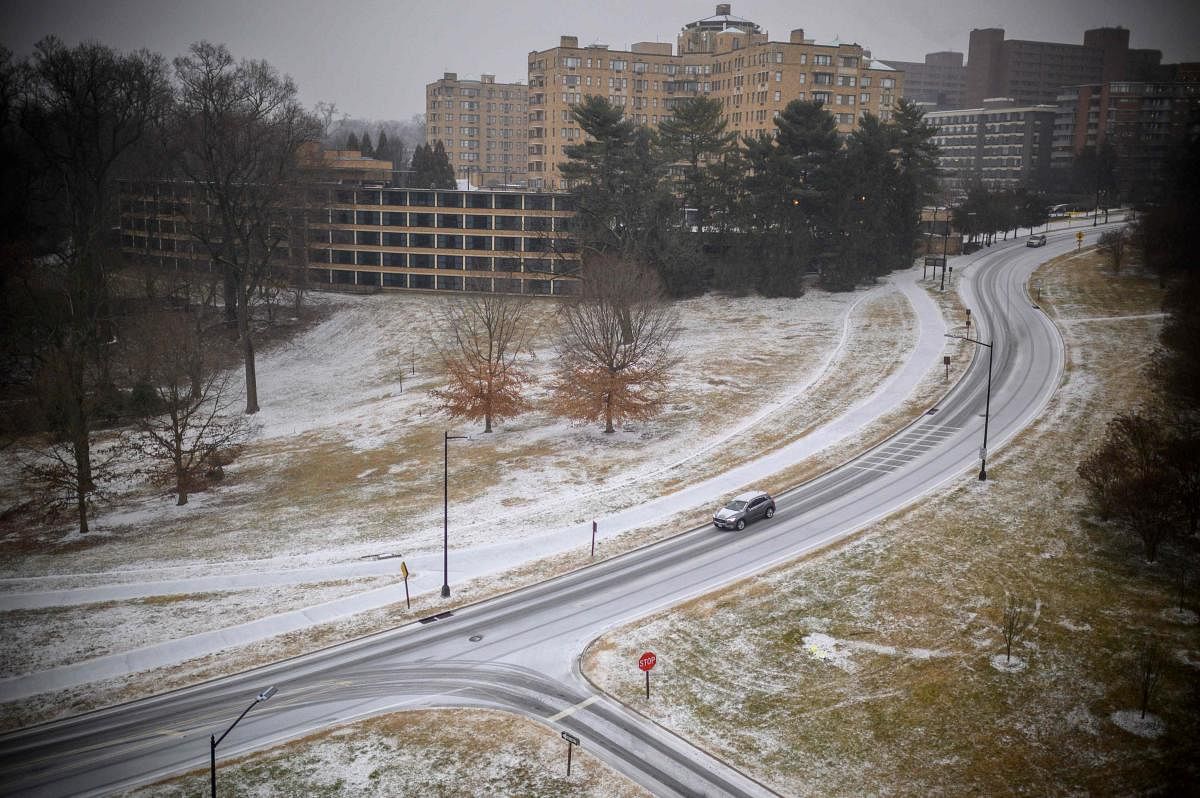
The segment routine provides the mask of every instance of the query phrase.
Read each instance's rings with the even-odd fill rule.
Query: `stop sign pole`
[[[649,700],[650,696],[650,671],[656,663],[656,657],[655,653],[647,651],[640,656],[638,663],[639,667],[645,674],[645,679],[646,699]]]

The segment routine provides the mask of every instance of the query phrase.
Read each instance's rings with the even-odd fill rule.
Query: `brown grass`
[[[639,701],[623,667],[646,640],[653,640],[661,661],[673,663],[670,678],[661,678],[655,700],[639,708],[788,794],[1128,794],[1192,789],[1200,714],[1195,712],[1194,667],[1172,663],[1153,711],[1165,719],[1168,734],[1154,741],[1129,734],[1108,720],[1111,712],[1137,707],[1129,675],[1133,648],[1148,634],[1195,662],[1200,644],[1197,625],[1179,624],[1163,613],[1173,602],[1162,566],[1145,566],[1131,542],[1088,520],[1073,466],[1101,432],[1107,413],[1140,400],[1147,390],[1138,375],[1158,327],[1152,318],[1120,321],[1117,334],[1093,335],[1091,316],[1154,314],[1161,296],[1143,282],[1132,287],[1099,284],[1113,279],[1082,259],[1063,259],[1042,269],[1043,299],[1060,298],[1057,314],[1070,346],[1065,389],[1053,399],[1043,418],[995,458],[988,483],[966,478],[948,492],[874,526],[848,543],[615,632],[587,651],[583,666],[598,685],[629,702]],[[1028,665],[1020,673],[1002,673],[990,667],[989,658],[1004,651],[999,629],[1006,590],[1036,609],[1037,619],[1014,650]],[[837,640],[832,657],[820,658],[803,644],[819,633]],[[862,642],[885,648],[853,648]]]
[[[304,796],[379,796],[410,795],[435,796],[498,795],[544,796],[556,798],[563,795],[628,797],[647,795],[644,790],[600,763],[581,747],[574,750],[571,777],[565,775],[565,744],[555,731],[532,720],[488,710],[418,710],[384,715],[309,736],[250,755],[220,762],[219,781],[222,791],[237,795],[256,793]],[[129,796],[192,796],[206,793],[209,775],[206,769],[125,793]]]

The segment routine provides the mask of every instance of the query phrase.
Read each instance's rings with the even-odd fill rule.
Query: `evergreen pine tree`
[[[452,189],[457,187],[454,169],[445,150],[442,140],[438,138],[435,142],[430,156],[431,188]]]
[[[390,142],[385,131],[381,129],[375,148],[375,156],[380,159],[385,160],[393,160],[393,154]]]
[[[365,130],[360,142],[361,151],[363,156],[372,158],[375,157],[376,152],[372,145],[369,131]]]
[[[357,136],[352,130],[346,140],[345,150],[360,151],[360,144]]]
[[[410,165],[409,184],[414,187],[428,187],[427,175],[428,169],[428,144],[418,144],[414,150]]]

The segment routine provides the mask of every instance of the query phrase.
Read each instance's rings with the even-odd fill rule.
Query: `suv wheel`
[[[738,531],[744,530],[746,523],[744,519],[739,519],[736,525]]]
[[[769,519],[773,517],[775,513],[775,507],[768,507],[764,516]]]

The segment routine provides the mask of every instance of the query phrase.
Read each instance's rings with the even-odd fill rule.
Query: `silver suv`
[[[714,525],[723,529],[734,529],[741,530],[745,528],[746,524],[759,518],[771,518],[775,513],[775,502],[768,493],[760,491],[750,491],[737,496],[717,512],[713,518]]]

